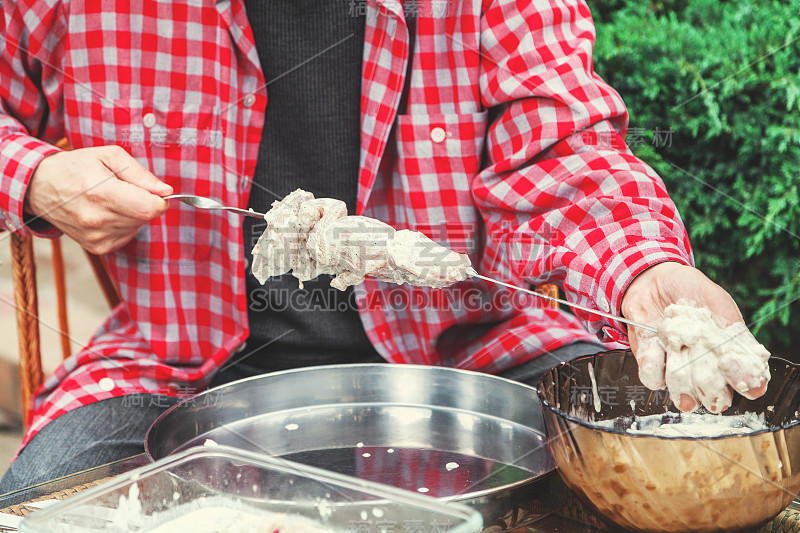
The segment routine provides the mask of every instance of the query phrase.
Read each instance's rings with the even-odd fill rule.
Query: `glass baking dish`
[[[29,533],[152,532],[156,531],[233,532],[244,523],[253,528],[240,530],[250,532],[299,531],[379,533],[447,531],[451,533],[472,533],[481,531],[482,519],[478,512],[464,505],[441,502],[433,498],[272,457],[223,446],[203,446],[193,448],[131,471],[46,509],[32,513],[22,523],[19,531]],[[286,521],[279,527],[274,526],[281,517]]]

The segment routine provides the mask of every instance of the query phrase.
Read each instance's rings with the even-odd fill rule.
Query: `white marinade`
[[[760,430],[767,429],[764,414],[759,415],[749,412],[745,414],[725,416],[708,413],[675,413],[657,414],[640,417],[635,417],[631,427],[624,431],[633,434],[675,437],[713,437],[727,435],[745,434]],[[616,420],[594,422],[599,426],[611,429],[615,427]]]
[[[178,503],[182,495],[177,491],[173,493],[173,501],[167,509],[151,514],[145,513],[140,497],[140,489],[138,484],[132,484],[127,495],[121,495],[116,509],[112,511],[109,531],[141,531],[145,533],[168,533],[184,531],[195,533],[338,533],[321,523],[301,515],[270,511],[251,506],[232,498],[216,496],[203,497],[184,503]],[[58,531],[62,533],[82,531],[89,524],[78,521],[74,524],[60,524]],[[327,500],[320,500],[316,506],[321,519],[326,519],[331,515],[330,504]],[[207,439],[205,445],[218,446],[214,441]]]
[[[334,275],[331,286],[341,290],[364,281],[366,276],[393,283],[442,288],[471,277],[474,273],[469,258],[439,245],[421,233],[408,230],[397,231],[389,225],[375,219],[361,216],[348,216],[345,203],[338,200],[326,198],[315,199],[312,193],[297,189],[282,200],[274,202],[265,217],[268,226],[252,250],[253,258],[252,273],[262,284],[270,277],[291,272],[301,283],[323,274]]]
[[[258,514],[228,507],[217,505],[215,506],[198,509],[164,523],[155,528],[148,531],[148,533],[172,533],[181,531],[195,533],[334,533],[331,529],[325,528],[306,518],[296,515],[289,515],[282,513],[262,512]]]

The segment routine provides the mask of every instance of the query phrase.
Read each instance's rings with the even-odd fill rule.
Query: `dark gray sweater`
[[[337,198],[346,202],[350,215],[355,213],[359,161],[360,99],[364,17],[349,15],[349,0],[244,0],[267,85],[266,116],[249,204],[255,210],[266,211],[272,202],[299,188],[312,192],[317,197]],[[234,358],[256,351],[242,362],[263,372],[310,365],[378,360],[378,356],[365,334],[356,309],[351,290],[341,292],[329,286],[330,276],[306,283],[304,289],[298,289],[297,280],[289,275],[271,279],[262,287],[247,269],[247,286],[249,302],[248,319],[251,332],[245,351]],[[244,235],[247,254],[264,228],[264,222],[245,218]]]

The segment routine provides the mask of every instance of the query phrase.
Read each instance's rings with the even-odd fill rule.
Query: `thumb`
[[[171,186],[160,180],[137,161],[126,151],[122,148],[118,146],[106,146],[99,155],[102,162],[121,180],[136,186],[158,196],[163,196],[172,194],[173,190]]]

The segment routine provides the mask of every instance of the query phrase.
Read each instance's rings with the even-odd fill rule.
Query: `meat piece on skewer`
[[[436,243],[422,233],[409,230],[397,231],[387,224],[375,219],[361,216],[348,216],[345,204],[339,200],[324,198],[317,199],[310,193],[298,189],[280,201],[275,201],[265,217],[268,226],[253,249],[253,274],[262,284],[269,277],[291,272],[301,282],[315,278],[322,273],[334,275],[331,285],[341,290],[361,282],[368,276],[387,282],[439,288],[446,287],[470,277],[473,271],[467,255],[454,252]]]

